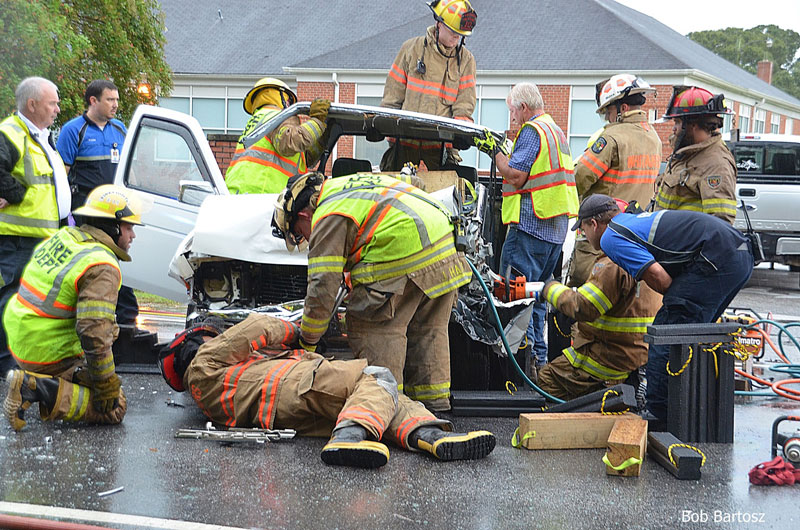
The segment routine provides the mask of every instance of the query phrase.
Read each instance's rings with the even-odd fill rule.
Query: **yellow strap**
[[[506,381],[505,386],[505,387],[509,394],[513,395],[517,390],[517,388],[515,385],[512,381]]]
[[[694,451],[698,453],[702,456],[701,467],[703,467],[705,463],[706,459],[706,455],[699,449],[693,446],[686,444],[673,444],[668,447],[668,455],[672,464],[676,467],[678,467],[674,459],[673,460],[672,452],[673,448],[678,447],[683,447]]]
[[[604,411],[604,407],[606,399],[609,394],[619,395],[618,391],[610,389],[604,393],[601,403],[601,407],[600,412],[604,415],[620,415],[626,413],[631,409],[627,408],[623,411],[615,412],[608,412]]]
[[[617,467],[611,464],[608,458],[608,452],[603,456],[602,460],[606,465],[616,471],[620,471],[625,469],[631,466],[639,464],[642,462],[642,458],[631,457],[621,463]]]
[[[686,368],[692,359],[693,352],[691,346],[689,346],[689,355],[686,361],[682,367],[678,372],[673,373],[670,369],[669,362],[667,364],[666,369],[667,373],[671,376],[679,376]]]
[[[531,431],[527,432],[522,438],[518,440],[519,426],[515,431],[512,437],[511,442],[512,447],[517,448],[521,447],[524,442],[528,439],[536,436],[536,431]]]

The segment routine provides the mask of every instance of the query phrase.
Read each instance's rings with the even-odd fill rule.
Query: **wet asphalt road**
[[[608,477],[602,460],[603,450],[530,451],[511,448],[510,440],[518,422],[512,418],[452,418],[458,430],[486,428],[498,435],[498,446],[487,459],[475,462],[443,463],[393,447],[390,463],[378,471],[327,467],[318,457],[325,440],[304,438],[278,444],[225,446],[202,440],[174,440],[173,433],[180,427],[200,427],[206,422],[187,394],[172,394],[157,374],[124,374],[122,384],[129,399],[129,411],[122,426],[106,427],[42,423],[33,409],[28,413],[29,424],[23,432],[15,434],[4,420],[0,424],[0,513],[31,513],[39,506],[87,510],[80,522],[96,522],[113,515],[104,525],[115,528],[182,528],[174,520],[247,528],[564,528],[797,528],[800,523],[799,485],[780,487],[750,486],[746,474],[752,466],[770,459],[769,439],[772,421],[780,414],[800,414],[800,403],[776,398],[737,398],[735,444],[698,444],[708,457],[701,481],[678,481],[652,460],[646,460],[639,478]],[[758,270],[752,282],[733,303],[786,316],[800,315],[800,287],[797,273]],[[125,490],[101,499],[96,494],[119,487]],[[794,361],[800,362],[800,354],[789,349]],[[129,516],[160,518],[156,520],[133,519]],[[186,407],[168,406],[169,399]]]

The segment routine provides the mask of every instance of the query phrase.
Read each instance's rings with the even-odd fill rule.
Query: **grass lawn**
[[[138,290],[134,290],[135,295],[140,305],[148,305],[167,308],[184,309],[186,308],[186,303],[175,302],[175,301],[153,294]]]

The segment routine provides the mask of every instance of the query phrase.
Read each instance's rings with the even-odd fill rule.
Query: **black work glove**
[[[92,385],[92,402],[94,407],[98,412],[105,413],[109,412],[114,409],[117,405],[120,392],[121,382],[115,372],[111,377],[101,382],[94,382]]]
[[[310,106],[309,117],[318,119],[325,124],[327,117],[330,106],[330,100],[318,98],[313,100]]]

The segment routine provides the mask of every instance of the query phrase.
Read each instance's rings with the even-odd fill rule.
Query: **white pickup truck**
[[[744,231],[747,227],[743,211],[743,201],[753,228],[760,233],[767,261],[787,264],[793,270],[800,270],[800,136],[769,134],[742,134],[738,141],[727,142],[735,158],[738,172],[736,191],[737,208],[736,227]]]

